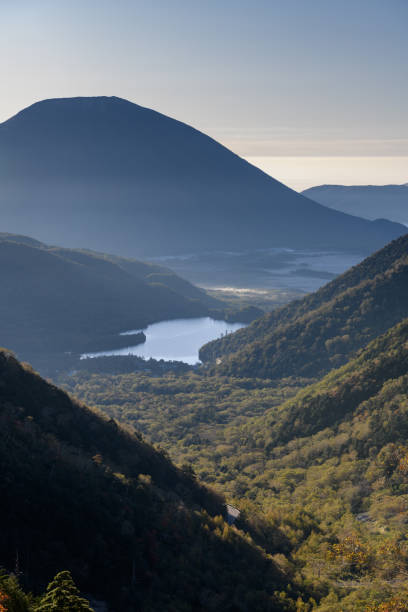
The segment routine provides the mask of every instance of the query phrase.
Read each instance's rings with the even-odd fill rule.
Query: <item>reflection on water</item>
[[[159,322],[148,326],[144,332],[146,336],[146,343],[115,350],[84,354],[81,358],[90,357],[121,355],[136,355],[141,357],[158,359],[182,361],[192,365],[198,362],[198,351],[202,345],[225,334],[230,333],[246,325],[239,323],[229,323],[225,321],[215,320],[209,317],[188,319],[180,319]],[[128,333],[136,333],[132,331]]]

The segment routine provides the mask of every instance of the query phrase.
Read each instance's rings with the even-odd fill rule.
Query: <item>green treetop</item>
[[[75,584],[69,571],[62,571],[55,576],[48,586],[45,593],[36,609],[36,612],[93,612],[88,601],[82,597],[78,589]]]

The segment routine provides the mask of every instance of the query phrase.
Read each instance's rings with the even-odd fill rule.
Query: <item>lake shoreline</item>
[[[133,356],[160,361],[175,361],[193,365],[200,363],[199,356],[199,349],[208,342],[228,333],[232,333],[246,326],[246,323],[234,322],[213,318],[209,316],[185,319],[176,319],[149,324],[143,332],[139,331],[135,334],[132,330],[122,332],[116,336],[119,346],[113,347],[105,345],[103,349],[85,352],[81,354],[80,359],[123,356]],[[141,342],[129,343],[132,338],[145,340]]]

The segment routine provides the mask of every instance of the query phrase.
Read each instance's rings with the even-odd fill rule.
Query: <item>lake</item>
[[[135,355],[141,357],[148,358],[181,361],[193,365],[199,361],[198,354],[199,350],[202,345],[227,333],[231,333],[245,326],[245,324],[237,323],[230,323],[220,320],[215,320],[209,317],[200,317],[202,318],[178,319],[151,324],[144,331],[146,338],[146,343],[120,349],[83,354],[80,358],[122,355]],[[128,335],[132,333],[136,333],[141,330],[131,330],[121,335]]]

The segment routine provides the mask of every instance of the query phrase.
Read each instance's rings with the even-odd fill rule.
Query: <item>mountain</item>
[[[119,333],[126,330],[143,328],[148,324],[165,319],[208,315],[211,309],[221,304],[201,290],[180,278],[166,268],[137,261],[84,251],[51,247],[27,237],[2,234],[0,238],[0,283],[2,299],[0,306],[0,332],[2,344],[18,352],[21,357],[37,363],[40,354],[47,354],[67,352],[83,352],[108,348],[119,348],[119,341],[129,346],[130,337],[120,337]]]
[[[331,369],[344,363],[359,349],[404,318],[408,316],[408,234],[391,243],[316,292],[268,314],[255,321],[246,328],[205,345],[200,349],[200,360],[207,362],[219,362],[212,368],[218,373],[271,378],[275,379],[289,376],[308,377],[322,376]]]
[[[332,248],[370,252],[405,232],[400,225],[382,220],[371,222],[328,209],[282,185],[204,134],[176,120],[116,97],[95,97],[45,100],[32,105],[0,125],[0,212],[3,225],[17,233],[34,235],[45,241],[71,247],[82,247],[129,256],[181,254],[212,250],[237,251],[267,247]]]
[[[381,218],[408,225],[408,183],[401,185],[391,185],[377,186],[373,185],[359,186],[324,185],[310,188],[303,191],[303,195],[325,206],[350,214],[372,220]]]
[[[82,592],[107,602],[110,610],[249,611],[294,610],[296,593],[274,561],[245,533],[228,525],[223,518],[226,513],[223,499],[200,484],[189,466],[179,470],[166,457],[142,440],[140,435],[121,429],[113,419],[107,420],[42,379],[28,366],[21,365],[9,351],[1,350],[0,355],[0,414],[2,433],[0,444],[0,487],[1,495],[0,516],[3,527],[0,534],[0,565],[8,571],[16,571],[25,588],[39,590],[62,568],[70,571]],[[278,592],[285,589],[292,594],[281,598]]]

